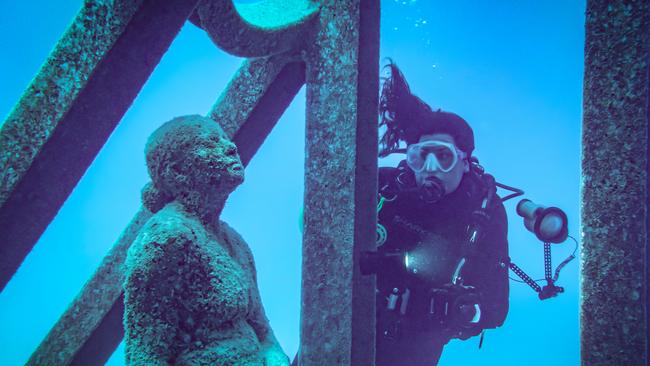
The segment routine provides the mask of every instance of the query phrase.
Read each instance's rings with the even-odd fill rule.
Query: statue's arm
[[[266,366],[289,366],[290,362],[276,338],[267,318],[264,311],[256,280],[255,282],[254,289],[252,289],[253,295],[252,310],[249,316],[248,321],[255,331],[261,344],[261,354],[264,360]]]
[[[235,231],[228,227],[226,230],[226,240],[233,241],[240,241],[242,245],[240,247],[243,252],[242,255],[245,259],[244,265],[252,277],[252,286],[250,294],[251,299],[250,310],[246,320],[254,330],[261,344],[261,355],[265,361],[265,366],[289,366],[290,362],[276,338],[265,314],[258,287],[255,263],[250,249],[243,239]]]
[[[129,251],[125,265],[124,299],[125,309],[124,321],[127,365],[170,365],[179,350],[178,337],[179,328],[178,299],[183,280],[177,271],[179,255],[184,244],[191,240],[187,231],[172,221],[158,220],[154,217],[143,229]]]

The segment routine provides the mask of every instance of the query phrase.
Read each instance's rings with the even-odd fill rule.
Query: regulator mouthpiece
[[[419,189],[419,193],[420,197],[424,202],[431,203],[435,203],[439,201],[445,194],[445,188],[444,184],[442,180],[433,176],[427,178],[426,183],[422,185]]]
[[[565,241],[568,235],[568,222],[567,215],[560,209],[556,207],[546,207],[536,204],[528,199],[524,199],[517,203],[516,213],[524,218],[524,226],[530,231],[534,233],[539,240],[546,243],[560,243]]]

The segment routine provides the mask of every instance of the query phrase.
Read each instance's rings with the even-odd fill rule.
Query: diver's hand
[[[264,361],[264,366],[290,366],[290,362],[289,359],[279,347],[270,347],[264,351],[263,355]]]

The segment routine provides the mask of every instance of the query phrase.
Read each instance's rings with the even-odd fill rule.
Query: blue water
[[[584,25],[584,2],[548,1],[382,1],[381,57],[390,57],[402,68],[414,92],[434,107],[452,111],[464,117],[474,127],[477,155],[487,170],[501,182],[523,188],[528,198],[546,205],[562,207],[568,215],[571,235],[579,239],[579,184]],[[207,112],[242,61],[217,49],[200,30],[189,24],[185,26],[99,155],[0,297],[0,365],[22,365],[81,288],[140,206],[140,188],[148,181],[143,156],[145,139],[157,126],[175,116]],[[304,146],[304,89],[297,97],[246,170],[246,181],[230,198],[222,217],[241,233],[254,251],[265,309],[278,338],[287,353],[294,355],[298,345],[301,240],[298,223],[302,198]],[[576,259],[562,273],[559,284],[567,290],[560,297],[541,302],[528,286],[511,281],[510,313],[504,327],[487,332],[482,350],[478,350],[478,340],[453,341],[446,347],[439,365],[577,365],[579,361],[578,287],[579,265]],[[3,121],[78,10],[82,1],[51,2],[39,0],[20,2],[3,0],[0,15],[0,115]],[[543,277],[542,247],[514,213],[514,202],[507,202],[511,258],[535,278]],[[572,241],[554,248],[555,265],[574,250]],[[121,345],[107,364],[123,365],[123,350]]]

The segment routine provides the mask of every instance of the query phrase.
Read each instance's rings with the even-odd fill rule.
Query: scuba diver
[[[464,339],[483,334],[483,330],[503,325],[509,306],[507,218],[501,198],[497,196],[494,178],[485,172],[472,155],[474,148],[473,131],[466,121],[456,114],[440,110],[434,111],[423,101],[412,93],[403,75],[392,61],[388,66],[390,74],[382,86],[380,102],[380,128],[385,128],[380,143],[380,158],[396,152],[407,154],[397,167],[380,167],[378,175],[378,201],[377,252],[365,252],[360,263],[363,274],[377,274],[376,366],[428,366],[437,364],[444,346],[451,339]]]

